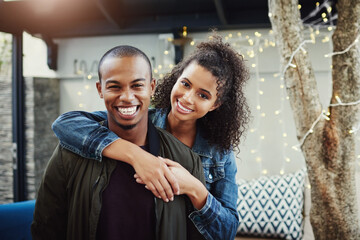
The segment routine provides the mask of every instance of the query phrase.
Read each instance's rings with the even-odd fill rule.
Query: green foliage
[[[5,77],[9,75],[11,71],[11,61],[12,43],[12,39],[10,34],[8,34],[0,32],[0,76],[5,76]]]

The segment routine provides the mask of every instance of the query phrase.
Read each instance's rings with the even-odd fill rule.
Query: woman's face
[[[216,78],[208,70],[194,62],[191,62],[184,70],[173,87],[171,93],[171,115],[181,121],[195,120],[195,121],[218,107],[215,103],[217,99],[217,87]]]

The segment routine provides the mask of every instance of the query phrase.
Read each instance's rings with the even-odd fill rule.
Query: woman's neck
[[[170,111],[167,117],[167,125],[166,130],[169,132],[179,140],[186,145],[191,148],[194,145],[196,136],[196,120],[192,121],[181,121],[173,117],[173,116]]]

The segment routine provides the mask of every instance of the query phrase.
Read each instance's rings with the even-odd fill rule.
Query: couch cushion
[[[248,181],[242,180],[238,180],[238,190],[239,196],[237,209],[239,214],[240,222],[238,230],[238,235],[260,237],[268,237],[286,239],[302,239],[302,227],[303,217],[302,213],[304,202],[304,189],[306,170],[302,169],[294,173],[284,175],[268,176],[263,176],[259,178]]]

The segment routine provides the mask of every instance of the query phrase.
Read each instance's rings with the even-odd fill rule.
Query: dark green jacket
[[[49,162],[41,184],[39,190],[36,202],[33,222],[31,228],[33,239],[96,239],[96,233],[101,207],[101,196],[109,181],[111,175],[116,166],[116,160],[105,159],[101,162],[84,158],[59,146],[55,150]],[[156,231],[157,239],[161,240],[204,239],[201,235],[195,228],[188,217],[188,214],[194,209],[186,195],[175,196],[174,202],[166,203],[161,200],[156,198],[156,205],[155,209],[157,218]],[[178,162],[188,170],[193,175],[205,183],[203,170],[200,157],[194,153],[189,148],[167,132],[161,129],[157,129],[159,144],[159,156],[171,159]],[[154,128],[151,123],[149,125],[149,131]]]

